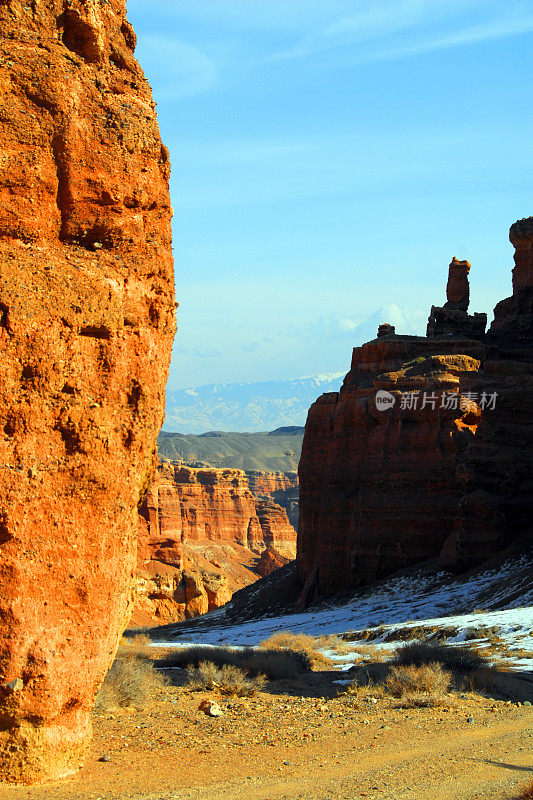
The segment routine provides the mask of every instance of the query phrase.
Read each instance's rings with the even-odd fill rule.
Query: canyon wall
[[[324,394],[309,410],[300,465],[300,523],[298,535],[297,570],[303,587],[300,602],[304,604],[317,596],[368,583],[416,562],[437,557],[446,569],[465,570],[487,558],[518,536],[531,534],[532,444],[531,410],[533,406],[532,252],[533,226],[531,218],[512,225],[510,238],[516,249],[512,297],[497,305],[491,329],[485,335],[486,315],[468,315],[468,262],[451,261],[446,304],[431,309],[427,337],[400,336],[391,325],[380,326],[377,339],[353,350],[352,366],[339,393]]]
[[[228,602],[233,592],[257,579],[259,558],[263,552],[272,550],[283,564],[295,557],[296,532],[289,523],[285,510],[267,498],[256,498],[250,490],[247,476],[242,470],[232,469],[198,468],[167,462],[160,465],[139,515],[139,542],[134,611],[131,624],[160,624],[178,621],[207,612]]]
[[[113,659],[119,638],[129,616],[136,547],[138,501],[149,484],[155,461],[156,438],[163,420],[165,384],[175,326],[168,151],[161,142],[150,89],[134,57],[135,35],[126,18],[124,0],[99,3],[94,0],[3,0],[0,4],[0,154],[0,660],[0,776],[5,781],[33,783],[60,778],[77,770],[90,737],[90,713],[95,693]]]
[[[297,472],[268,472],[252,470],[246,472],[251,490],[256,497],[267,499],[269,498],[285,509],[290,523],[294,529],[298,530],[299,510],[299,481]]]

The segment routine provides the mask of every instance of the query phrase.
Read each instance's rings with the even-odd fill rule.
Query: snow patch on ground
[[[395,630],[413,627],[455,629],[448,639],[451,644],[459,644],[474,637],[477,629],[488,628],[507,650],[506,658],[517,651],[512,661],[514,668],[533,671],[533,658],[523,656],[522,651],[533,651],[533,583],[530,558],[508,559],[496,568],[477,573],[472,577],[455,577],[443,572],[393,577],[374,589],[357,592],[348,601],[324,603],[307,611],[257,619],[252,621],[233,622],[221,608],[184,626],[177,625],[169,634],[168,627],[164,632],[165,641],[154,641],[155,646],[174,647],[189,644],[204,644],[238,646],[254,646],[278,632],[283,631],[318,636],[365,630],[371,631],[370,643],[386,651],[394,650],[400,642],[384,642]],[[355,662],[353,655],[341,656],[324,652],[345,670]],[[511,586],[521,585],[517,599],[509,599]],[[490,644],[484,635],[476,643],[483,645]],[[157,630],[153,630],[152,639],[157,640]],[[499,610],[485,610],[488,605]]]

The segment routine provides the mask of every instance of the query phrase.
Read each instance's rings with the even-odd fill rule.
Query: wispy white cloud
[[[487,0],[384,0],[379,4],[364,1],[359,6],[357,13],[337,18],[321,29],[302,39],[292,47],[271,56],[268,61],[284,61],[314,56],[330,51],[345,51],[358,45],[360,49],[355,56],[351,52],[348,59],[352,63],[393,59],[440,49],[470,45],[478,42],[518,35],[531,31],[533,24],[533,17],[527,13],[521,0],[511,0],[502,8]],[[487,20],[482,24],[473,25],[471,12],[475,11],[474,19],[480,19],[480,6],[484,7],[483,19]],[[436,36],[434,29],[455,26],[444,35]]]
[[[459,9],[463,11],[477,5],[485,0],[382,0],[378,3],[367,0],[360,0],[356,5],[356,11],[349,14],[331,18],[327,25],[305,37],[294,46],[273,56],[271,60],[286,60],[305,57],[332,50],[358,44],[362,45],[422,26],[427,23],[433,26],[442,18],[453,16]]]
[[[513,20],[503,20],[490,24],[468,28],[443,37],[432,38],[426,41],[395,48],[378,51],[361,57],[360,61],[374,61],[391,60],[418,54],[468,45],[525,34],[533,31],[533,15],[528,18]]]

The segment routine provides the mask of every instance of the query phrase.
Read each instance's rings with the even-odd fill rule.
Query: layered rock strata
[[[77,770],[90,737],[90,714],[94,695],[114,656],[118,640],[128,618],[136,553],[137,505],[150,481],[158,432],[163,421],[165,385],[174,330],[174,292],[171,242],[168,151],[161,143],[150,89],[134,57],[135,35],[125,16],[125,1],[51,0],[28,3],[6,0],[0,3],[1,104],[0,139],[2,166],[0,173],[0,774],[3,781],[34,783],[61,778]]]
[[[160,467],[139,514],[139,543],[134,621],[139,624],[148,619],[157,622],[171,622],[205,613],[226,603],[235,590],[258,579],[257,564],[260,554],[267,548],[274,548],[289,560],[295,556],[296,535],[283,508],[266,498],[258,499],[251,493],[246,475],[242,470],[198,468],[165,462]]]
[[[450,331],[444,336],[414,337],[385,335],[354,350],[351,368],[340,392],[321,396],[309,411],[300,466],[300,519],[297,560],[298,575],[303,587],[302,604],[314,597],[371,582],[410,564],[436,557],[449,569],[462,570],[473,567],[519,536],[531,535],[533,366],[531,259],[533,235],[531,220],[524,220],[511,227],[511,240],[516,247],[513,297],[499,303],[489,334],[467,338]],[[467,262],[452,262],[454,272],[461,270],[462,276],[450,273],[449,292],[463,308],[444,309],[450,313],[465,315]]]
[[[297,531],[299,516],[299,481],[297,472],[277,472],[273,473],[256,471],[246,471],[252,493],[260,499],[270,499],[285,509],[287,516],[292,527]]]

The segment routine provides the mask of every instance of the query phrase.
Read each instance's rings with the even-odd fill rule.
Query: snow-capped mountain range
[[[286,426],[303,426],[310,406],[318,396],[326,392],[336,391],[340,388],[345,371],[290,379],[226,384],[213,384],[192,388],[167,391],[165,431],[197,434],[214,430],[237,431],[267,431]]]

